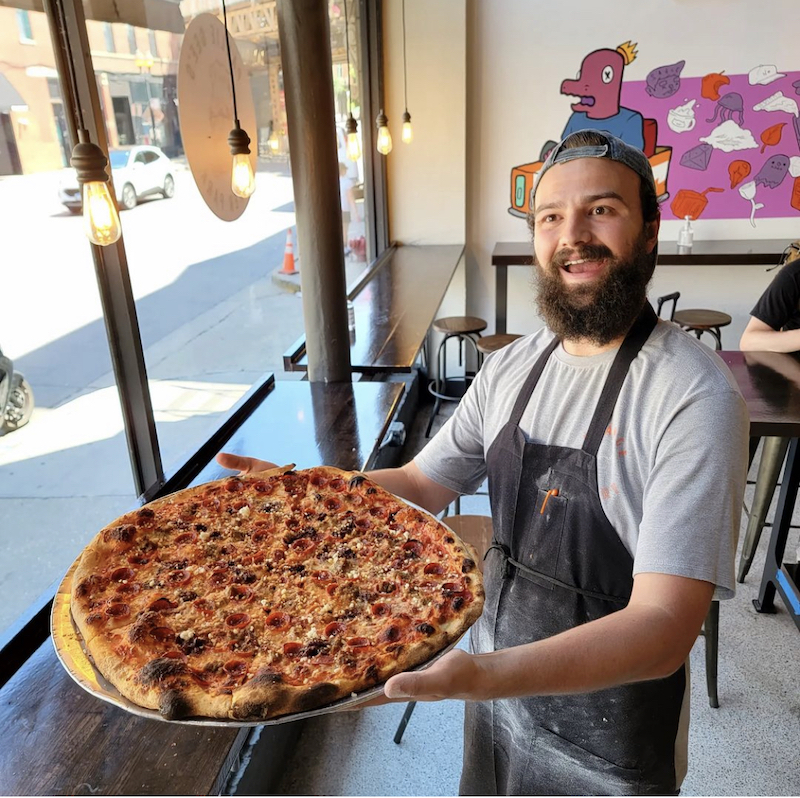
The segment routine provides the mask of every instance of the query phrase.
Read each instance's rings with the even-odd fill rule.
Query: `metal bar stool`
[[[504,347],[523,336],[518,334],[505,334],[495,334],[481,337],[477,342],[477,350],[484,356],[490,354]]]
[[[459,401],[475,374],[467,371],[464,356],[464,347],[468,341],[475,353],[478,369],[482,361],[482,356],[476,343],[487,326],[487,322],[480,318],[467,316],[454,316],[436,319],[432,326],[434,330],[445,335],[437,350],[437,377],[429,382],[428,390],[436,399],[425,434],[426,439],[430,434],[434,421],[443,401]],[[459,344],[459,366],[464,365],[464,376],[460,377],[447,376],[447,342],[452,339],[457,339]],[[462,384],[461,389],[448,392],[448,384]]]
[[[721,328],[732,323],[732,318],[728,313],[706,309],[689,309],[676,311],[677,301],[680,296],[680,291],[657,298],[657,313],[660,317],[662,307],[665,302],[673,301],[670,319],[686,330],[694,333],[699,341],[704,332],[710,333],[715,340],[715,350],[722,350],[721,333]]]

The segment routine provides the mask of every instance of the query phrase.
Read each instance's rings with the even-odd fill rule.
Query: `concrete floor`
[[[751,602],[757,595],[765,558],[767,530],[745,585],[740,585],[736,597],[721,604],[718,687],[720,707],[712,710],[707,700],[703,640],[699,638],[691,654],[692,683],[689,770],[680,794],[687,796],[788,796],[800,794],[800,764],[797,753],[800,742],[800,661],[798,632],[778,597],[776,615],[758,615]],[[461,764],[463,703],[454,701],[417,705],[399,746],[392,741],[406,704],[397,704],[323,716],[307,722],[273,795],[382,795],[386,796],[457,795]],[[488,498],[480,495],[463,499],[461,513],[488,514]],[[407,442],[409,457],[421,446],[426,415],[422,414]],[[798,544],[797,530],[792,530],[787,551],[794,552]],[[753,488],[749,486],[747,500],[751,500]],[[757,458],[750,475],[754,479]]]

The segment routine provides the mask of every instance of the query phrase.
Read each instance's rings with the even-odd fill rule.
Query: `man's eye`
[[[610,209],[605,206],[598,206],[592,209],[592,214],[597,215],[604,215],[608,213]]]

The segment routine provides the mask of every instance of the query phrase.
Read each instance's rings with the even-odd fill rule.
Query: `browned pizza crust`
[[[75,623],[97,668],[125,697],[170,719],[192,716],[261,720],[313,709],[382,683],[392,675],[420,665],[460,637],[482,612],[484,593],[474,551],[437,520],[399,500],[361,474],[323,467],[296,472],[289,466],[240,477],[232,477],[181,491],[121,516],[98,533],[85,550],[73,576],[71,608]]]

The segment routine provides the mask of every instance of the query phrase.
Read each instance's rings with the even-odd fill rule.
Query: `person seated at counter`
[[[786,353],[800,351],[800,240],[788,245],[782,259],[782,267],[760,298],[751,312],[751,317],[740,339],[740,350],[745,351],[762,351]]]
[[[452,416],[416,459],[400,468],[375,471],[369,476],[389,490],[437,514],[460,494],[474,493],[488,476],[495,538],[485,561],[486,606],[470,633],[470,653],[455,648],[425,671],[395,675],[384,686],[386,701],[459,699],[466,701],[461,794],[676,794],[686,770],[688,707],[687,659],[713,599],[733,596],[735,551],[745,479],[749,423],[745,402],[724,362],[675,325],[659,320],[645,297],[653,273],[660,217],[651,167],[642,152],[599,130],[573,133],[551,151],[537,179],[532,220],[537,305],[548,326],[489,356]],[[247,472],[271,466],[268,462],[222,453],[220,464]]]

